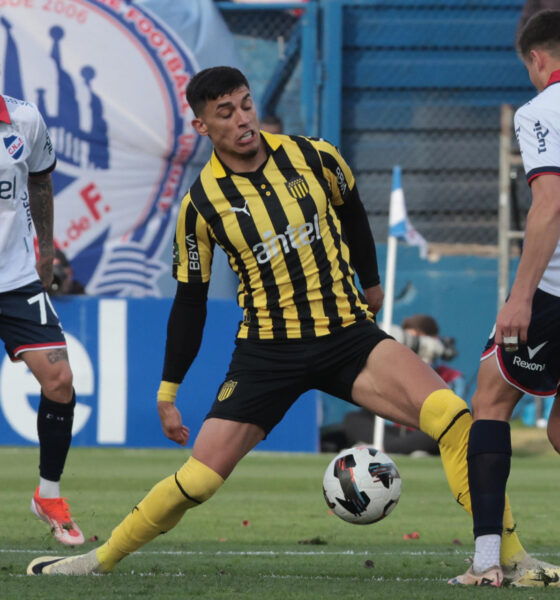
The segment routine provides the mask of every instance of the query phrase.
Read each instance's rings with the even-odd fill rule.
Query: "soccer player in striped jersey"
[[[323,140],[262,133],[247,80],[237,69],[218,67],[200,71],[189,83],[186,97],[196,116],[192,123],[200,134],[211,139],[215,151],[182,202],[176,230],[173,271],[179,283],[169,318],[163,376],[158,395],[158,408],[164,432],[172,440],[184,446],[190,435],[175,404],[177,390],[198,351],[202,336],[212,253],[216,243],[224,249],[239,280],[238,300],[244,311],[231,364],[194,444],[191,458],[174,474],[158,483],[113,532],[107,543],[85,555],[70,558],[44,557],[31,561],[29,574],[77,574],[112,571],[119,561],[161,533],[173,528],[188,509],[198,506],[214,494],[244,456],[268,434],[302,393],[312,388],[323,390],[392,420],[421,429],[437,440],[452,492],[467,510],[471,507],[467,479],[466,448],[472,418],[467,406],[419,356],[378,328],[373,317],[381,308],[383,299],[373,238],[352,172],[335,147]],[[523,550],[515,533],[509,505],[504,512],[509,531],[502,546],[505,564]],[[359,278],[364,294],[355,286],[354,272]]]

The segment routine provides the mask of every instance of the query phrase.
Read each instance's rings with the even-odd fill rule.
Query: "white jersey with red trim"
[[[529,102],[517,110],[514,120],[516,136],[519,144],[528,183],[540,175],[547,174],[554,174],[560,176],[560,71],[554,71],[547,87]],[[556,296],[560,296],[560,240],[555,251],[549,262],[538,287],[544,291]]]
[[[28,185],[28,175],[52,171],[55,164],[55,155],[44,120],[34,104],[6,96],[0,96],[0,194],[0,292],[12,290],[28,284],[38,278],[33,240],[34,230],[30,208]]]

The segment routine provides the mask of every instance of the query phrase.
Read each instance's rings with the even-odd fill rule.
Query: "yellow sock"
[[[132,511],[113,531],[109,540],[97,550],[97,557],[100,563],[100,570],[112,571],[116,563],[160,534],[168,531],[176,525],[188,509],[197,506],[212,496],[223,483],[223,478],[201,462],[191,457],[175,475],[170,476],[156,484],[144,498]]]
[[[467,448],[472,419],[467,404],[450,390],[446,389],[440,389],[430,394],[423,404],[420,415],[420,428],[438,442],[441,458],[448,482],[456,501],[472,516],[471,501],[468,480]],[[509,500],[506,494],[500,559],[502,565],[509,565],[516,561],[526,553],[515,530],[515,525]]]

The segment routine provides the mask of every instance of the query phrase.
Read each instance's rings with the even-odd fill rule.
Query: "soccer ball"
[[[401,492],[401,479],[396,466],[390,457],[370,446],[360,446],[343,450],[328,465],[323,480],[323,493],[328,506],[341,519],[354,524],[368,524],[378,522],[392,512],[399,500]]]

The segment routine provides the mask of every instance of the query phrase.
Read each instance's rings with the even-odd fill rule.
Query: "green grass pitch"
[[[466,561],[473,551],[470,517],[452,500],[439,459],[395,456],[404,483],[400,503],[386,520],[367,526],[349,525],[328,512],[321,489],[323,472],[333,455],[252,453],[240,465],[216,496],[202,506],[189,512],[176,528],[120,563],[113,575],[80,577],[29,577],[24,574],[27,563],[35,556],[69,554],[75,551],[54,543],[45,524],[36,519],[28,508],[37,477],[37,449],[0,447],[0,600],[120,600],[137,598],[207,600],[332,600],[488,598],[510,597],[528,599],[560,594],[559,589],[459,589],[448,586],[445,580],[467,569]],[[88,540],[81,551],[87,551],[107,539],[112,529],[157,481],[178,469],[188,454],[182,450],[76,449],[71,450],[63,481],[63,492],[70,497],[73,514]],[[560,547],[558,537],[560,482],[557,458],[550,454],[514,457],[509,489],[520,534],[527,549],[546,560],[560,563]],[[420,539],[404,540],[403,534],[417,531]]]

